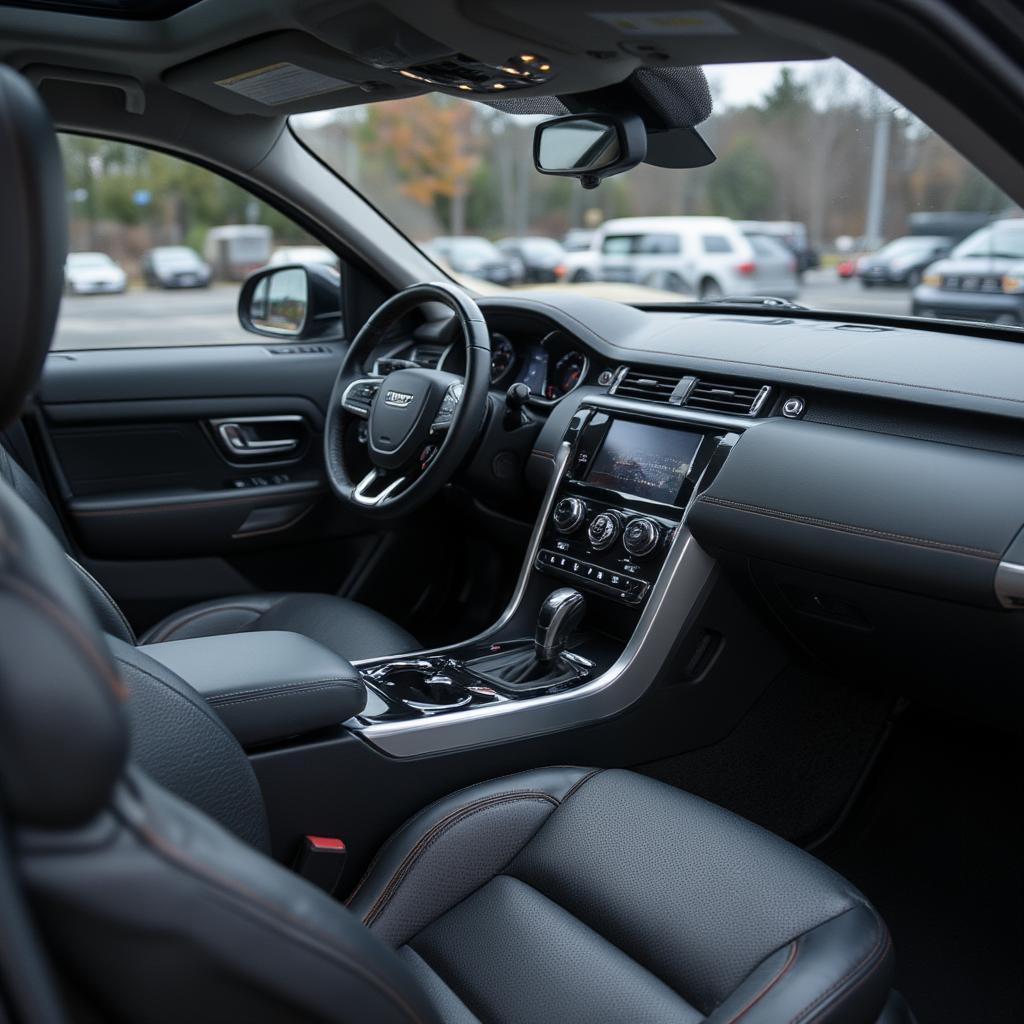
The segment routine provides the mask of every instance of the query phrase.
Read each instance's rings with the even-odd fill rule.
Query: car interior
[[[301,140],[289,117],[442,92],[537,117],[536,168],[586,190],[644,160],[685,173],[714,159],[699,130],[713,103],[702,66],[840,57],[941,132],[1011,196],[1023,193],[1024,21],[1003,2],[768,2],[460,0],[25,0],[0,3],[0,243],[5,284],[0,380],[0,1021],[25,1022],[647,1022],[896,1024],[1024,1020],[1019,833],[1021,698],[1011,667],[1024,649],[1024,347],[1010,326],[819,310],[753,296],[665,306],[614,301],[581,291],[479,290],[447,273]],[[57,132],[144,146],[216,172],[299,225],[339,261],[273,264],[247,275],[236,300],[245,343],[51,349],[65,290],[69,202]]]

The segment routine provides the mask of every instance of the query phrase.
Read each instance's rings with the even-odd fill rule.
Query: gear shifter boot
[[[581,672],[561,657],[545,662],[538,660],[532,645],[527,647],[489,655],[466,662],[466,667],[499,689],[519,693],[540,691],[580,680]]]

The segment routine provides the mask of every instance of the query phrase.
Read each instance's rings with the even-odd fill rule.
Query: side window
[[[678,235],[667,233],[653,233],[642,236],[639,240],[637,251],[644,254],[671,255],[678,255],[682,250],[681,240]]]
[[[61,350],[250,343],[257,339],[241,329],[236,315],[239,284],[252,271],[270,263],[319,262],[338,267],[338,258],[280,213],[212,171],[142,146],[64,133],[60,137],[66,177],[70,248],[65,267],[65,295],[53,347]]]
[[[702,235],[702,240],[704,252],[710,254],[730,253],[734,250],[731,243],[727,236],[712,234],[710,235]]]
[[[637,236],[621,235],[611,235],[604,238],[602,244],[601,249],[602,253],[610,255],[626,255],[635,251],[635,245],[637,241]]]

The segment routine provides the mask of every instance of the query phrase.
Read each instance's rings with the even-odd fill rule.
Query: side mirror
[[[319,264],[292,264],[261,269],[250,275],[243,283],[239,294],[238,315],[241,326],[248,332],[269,337],[302,340],[337,340],[343,337],[340,282],[340,275],[333,268]]]
[[[534,161],[536,169],[543,174],[577,177],[585,188],[595,188],[603,178],[629,170],[644,160],[647,150],[647,131],[639,115],[577,114],[557,118],[538,124],[534,137]]]

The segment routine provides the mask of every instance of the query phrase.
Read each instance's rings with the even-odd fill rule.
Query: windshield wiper
[[[805,310],[809,308],[783,298],[771,296],[724,296],[719,298],[699,300],[685,303],[689,306],[734,306],[738,305],[747,306],[751,305],[766,308]]]

